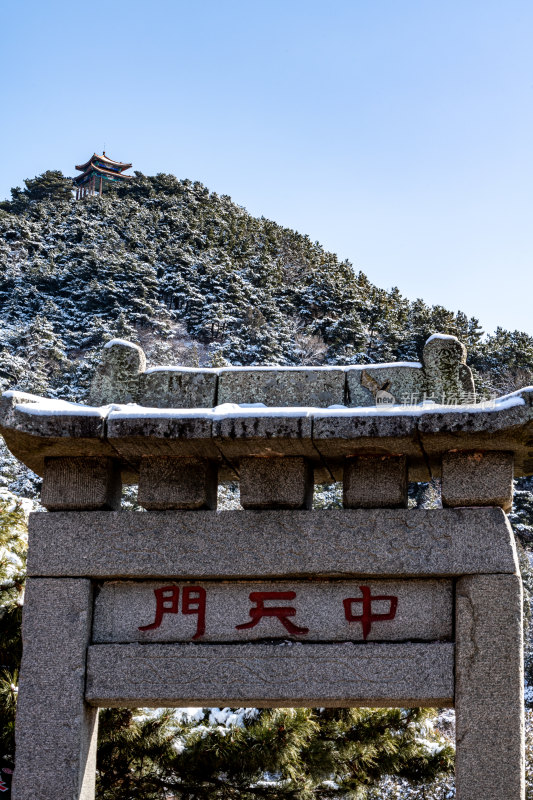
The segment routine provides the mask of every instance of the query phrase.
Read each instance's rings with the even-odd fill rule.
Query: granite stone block
[[[44,400],[34,395],[10,392],[1,396],[0,409],[0,433],[4,438],[6,444],[12,453],[38,475],[43,476],[45,457],[114,457],[113,449],[105,439],[105,416],[100,409],[81,408],[78,414],[75,406],[70,408],[68,412],[43,414],[38,404]]]
[[[244,509],[308,509],[312,507],[313,493],[313,468],[307,459],[296,457],[249,457],[241,459],[239,468],[240,478],[240,502]]]
[[[369,414],[358,416],[346,415],[339,411],[332,410],[329,414],[318,413],[313,415],[313,444],[325,459],[343,459],[357,454],[388,455],[402,454],[414,460],[423,458],[417,435],[417,419],[413,416],[382,413],[374,415]]]
[[[260,707],[299,706],[447,706],[453,703],[454,684],[453,667],[454,644],[443,642],[426,643],[310,644],[291,643],[267,644],[113,644],[93,645],[88,648],[87,700],[97,706],[256,706]]]
[[[273,457],[278,456],[302,456],[318,460],[319,456],[312,442],[312,419],[305,413],[288,416],[276,416],[254,415],[252,408],[248,417],[227,415],[213,422],[213,434],[218,447],[225,458],[237,464],[242,457],[256,455]]]
[[[46,458],[41,494],[42,505],[50,511],[67,510],[93,511],[98,510],[116,510],[120,508],[122,488],[120,464],[116,459],[98,458],[65,457],[65,458]]]
[[[269,639],[277,639],[307,642],[364,641],[451,640],[453,630],[451,580],[357,581],[284,581],[275,582],[142,582],[112,581],[101,584],[95,591],[93,643],[104,643],[192,641],[229,643]],[[273,607],[284,610],[276,615],[258,613],[264,607],[269,612]],[[185,613],[193,598],[199,613]],[[158,616],[163,602],[167,611]]]
[[[461,578],[456,585],[456,784],[458,800],[523,800],[525,796],[524,753],[523,661],[522,622],[522,585],[519,575],[480,575]]]
[[[161,367],[147,370],[140,377],[140,404],[147,407],[164,408],[213,408],[216,404],[217,380],[216,370],[188,368],[165,368]]]
[[[30,515],[28,569],[29,575],[84,576],[97,578],[218,579],[255,578],[266,580],[283,577],[440,577],[493,572],[512,573],[517,571],[514,537],[504,512],[498,508],[433,510],[362,510],[338,509],[303,511],[272,510],[260,511],[79,512],[34,513]]]
[[[83,579],[27,579],[23,620],[23,653],[20,677],[16,727],[16,765],[12,794],[14,800],[94,800],[96,761],[97,713],[84,703],[86,651],[90,636],[92,603],[90,581]]]
[[[308,368],[302,367],[288,369],[276,368],[251,367],[238,369],[220,369],[218,381],[218,404],[233,403],[242,404],[261,403],[273,407],[303,406],[325,408],[331,405],[343,404],[345,400],[345,378],[343,369],[313,367]]]
[[[345,508],[407,508],[408,501],[407,490],[407,459],[403,456],[360,456],[347,459],[344,465],[343,496],[343,504]]]
[[[217,504],[217,493],[218,489],[217,478],[217,464],[206,459],[162,457],[145,457],[141,459],[139,478],[138,499],[139,504],[148,510],[187,509],[215,509]]]
[[[353,366],[346,368],[347,396],[347,405],[353,407],[375,406],[381,402],[387,403],[401,403],[416,404],[422,400],[425,385],[424,380],[424,374],[421,363],[415,362],[411,365],[403,364]]]
[[[126,461],[139,465],[142,457],[152,457],[165,456],[207,458],[211,460],[220,459],[220,453],[213,439],[213,423],[211,418],[198,412],[198,415],[178,414],[174,416],[148,409],[133,417],[127,410],[110,412],[107,424],[107,435],[116,452]]]
[[[442,461],[442,504],[447,507],[472,506],[501,506],[506,512],[511,510],[513,497],[513,454],[504,452],[451,452],[444,455]]]

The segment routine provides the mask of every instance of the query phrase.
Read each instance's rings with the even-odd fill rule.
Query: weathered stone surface
[[[296,457],[247,457],[240,460],[240,502],[244,509],[266,509],[270,508],[301,509],[311,509],[313,497],[313,468],[307,459]]]
[[[323,407],[345,403],[345,378],[343,369],[313,367],[311,368],[302,367],[287,369],[272,367],[251,367],[238,369],[220,369],[218,383],[218,404],[231,403],[263,403],[268,406],[275,407],[299,406],[316,407]]]
[[[391,577],[452,576],[474,573],[515,573],[517,568],[513,534],[505,514],[498,508],[432,510],[361,510],[339,509],[304,511],[254,511],[110,512],[30,514],[28,569],[30,575],[153,578],[207,579],[258,578],[265,580],[281,577],[315,576],[334,577]]]
[[[313,443],[322,456],[327,460],[343,459],[361,453],[392,455],[402,454],[407,456],[412,460],[422,460],[423,456],[417,436],[417,417],[408,415],[392,414],[385,409],[377,409],[375,414],[366,413],[361,415],[351,413],[347,414],[342,411],[321,412],[313,414]]]
[[[40,476],[44,475],[44,461],[46,457],[81,456],[110,457],[114,455],[112,447],[105,441],[105,416],[100,409],[91,409],[73,404],[63,403],[65,413],[43,413],[42,405],[43,398],[23,393],[8,392],[2,395],[0,401],[0,431],[10,451],[21,461]]]
[[[156,510],[179,509],[215,509],[217,504],[217,464],[206,459],[162,457],[145,457],[141,459],[139,478],[138,503],[146,509]]]
[[[120,465],[116,460],[107,458],[68,458],[46,458],[41,494],[41,504],[50,511],[65,510],[80,510],[84,511],[105,510],[119,510],[121,503],[122,487]]]
[[[213,408],[216,404],[217,380],[217,370],[186,368],[165,368],[161,367],[148,370],[140,376],[140,404],[147,407],[168,408]]]
[[[411,404],[422,402],[425,383],[424,373],[421,364],[415,361],[412,365],[402,364],[353,366],[346,369],[347,395],[347,405],[353,407],[373,406],[382,402],[391,402]]]
[[[411,480],[428,480],[431,468],[433,476],[440,476],[441,461],[443,454],[451,450],[477,450],[513,452],[515,476],[533,473],[533,391],[529,389],[487,407],[479,406],[463,410],[459,407],[452,407],[448,410],[432,410],[431,405],[425,408],[401,410],[385,406],[373,409],[317,411],[313,413],[313,443],[328,465],[333,465],[343,458],[362,453],[393,454],[400,453],[408,457]]]
[[[94,405],[105,405],[111,403],[123,403],[138,402],[140,387],[140,374],[144,372],[146,365],[146,360],[143,350],[137,345],[117,339],[109,342],[104,346],[100,362],[91,385],[89,402]]]
[[[207,458],[213,460],[220,460],[220,453],[213,439],[213,421],[209,415],[179,413],[174,417],[168,412],[153,410],[147,410],[131,417],[128,410],[110,412],[107,424],[107,433],[109,440],[120,456],[129,462],[140,466],[140,459],[144,456],[167,456]]]
[[[190,641],[194,638],[200,642],[241,642],[265,639],[276,639],[312,642],[361,641],[451,640],[453,627],[452,600],[452,582],[448,580],[406,580],[402,581],[328,581],[229,582],[172,583],[152,582],[105,582],[95,592],[93,643],[105,643]],[[257,609],[259,601],[250,599],[257,592],[275,594],[263,600],[265,609],[276,607],[292,610],[287,617],[263,616],[258,619],[251,614],[251,608]],[[368,606],[374,619],[369,628],[364,630],[362,621],[353,619],[362,615],[364,593],[372,598]],[[157,622],[157,596],[165,598],[166,609],[175,609],[164,614],[158,627],[147,630],[139,629]],[[182,612],[191,605],[190,595],[199,609],[197,598],[201,596],[205,602],[205,616]],[[205,622],[205,631],[199,633],[201,616]],[[254,627],[245,628],[241,625],[255,622]],[[347,604],[347,612],[343,603],[351,598],[353,602]],[[378,619],[380,614],[390,619]],[[177,598],[175,607],[170,602]]]
[[[282,455],[305,456],[322,470],[321,481],[341,479],[343,458],[365,453],[407,456],[411,479],[427,480],[431,474],[439,476],[442,455],[451,449],[514,452],[515,476],[533,473],[533,389],[528,389],[495,402],[491,408],[469,407],[466,411],[456,407],[437,412],[430,407],[412,409],[385,406],[363,409],[291,410],[276,413],[276,409],[204,410],[143,409],[139,407],[99,409],[72,407],[64,414],[32,400],[25,405],[15,404],[0,413],[0,429],[13,453],[41,475],[45,456],[87,455],[121,457],[124,481],[135,481],[140,457],[163,455],[190,456],[219,460],[235,471],[241,457],[252,455]]]
[[[406,508],[408,503],[407,490],[407,461],[405,456],[359,456],[346,460],[344,467],[343,496],[343,504],[345,508]]]
[[[88,580],[29,579],[26,588],[23,622],[23,653],[19,689],[16,729],[16,767],[13,784],[13,800],[93,800],[95,783],[97,718],[94,708],[87,707],[84,702],[86,650],[90,635],[91,621],[91,586]]]
[[[481,575],[462,578],[457,583],[456,608],[456,733],[457,738],[456,767],[457,797],[461,800],[524,800],[524,732],[522,640],[522,597],[521,580],[518,575]]]
[[[437,334],[428,338],[423,351],[423,361],[427,395],[438,403],[451,405],[475,402],[475,388],[471,370],[466,364],[466,347],[456,337],[442,334]]]
[[[442,458],[442,505],[447,507],[499,505],[506,511],[511,510],[513,497],[513,454],[502,452],[477,452],[450,452]]]
[[[516,398],[519,404],[511,406],[495,402],[492,408],[479,407],[475,410],[464,411],[459,408],[449,412],[428,412],[420,416],[417,425],[421,444],[437,475],[439,463],[445,452],[456,450],[469,450],[514,452],[514,477],[533,473],[533,390],[528,389],[521,392]]]
[[[231,645],[203,644],[124,644],[92,645],[88,650],[88,676],[86,696],[89,702],[99,706],[211,706],[341,706],[359,705],[370,706],[451,705],[453,701],[453,643],[432,642],[392,644],[237,644]]]
[[[254,415],[253,408],[249,416],[225,416],[213,422],[213,435],[222,454],[230,461],[236,463],[244,456],[260,455],[269,456],[304,456],[308,458],[318,460],[318,454],[312,443],[312,420],[306,413],[283,416]]]

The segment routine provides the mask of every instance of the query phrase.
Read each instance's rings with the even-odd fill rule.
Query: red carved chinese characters
[[[201,637],[205,632],[206,590],[201,586],[185,586],[182,592],[182,615],[198,615],[197,628],[193,640]],[[139,630],[144,631],[153,630],[159,628],[165,614],[177,614],[179,610],[179,597],[180,589],[176,586],[167,586],[154,590],[156,601],[156,613],[154,622],[144,626],[139,626]]]
[[[251,618],[250,622],[234,626],[239,630],[249,629],[255,627],[263,617],[277,617],[288,632],[294,635],[306,635],[310,630],[296,625],[288,618],[296,615],[296,609],[291,606],[279,606],[265,607],[264,603],[268,600],[292,600],[296,598],[296,592],[292,591],[273,591],[271,592],[251,592],[249,595],[250,602],[257,604],[250,609],[249,614]]]
[[[182,614],[187,615],[195,614],[198,616],[197,625],[197,629],[193,639],[200,638],[205,632],[205,619],[206,597],[206,592],[204,588],[197,586],[188,586],[183,588],[182,597]]]
[[[139,626],[139,631],[152,631],[160,627],[166,614],[196,615],[197,619],[196,630],[192,640],[197,640],[204,636],[206,631],[206,589],[197,585],[186,585],[181,588],[175,584],[154,589],[156,601],[155,619],[151,624]],[[297,614],[295,606],[286,604],[268,605],[268,601],[292,601],[296,599],[296,590],[284,591],[251,591],[248,596],[252,605],[249,611],[250,621],[234,626],[238,630],[248,630],[256,627],[263,618],[275,617],[290,635],[303,636],[309,633],[309,628],[295,624],[291,619]],[[362,597],[343,599],[345,619],[349,622],[361,622],[363,638],[366,641],[371,632],[373,623],[395,619],[398,603],[398,597],[390,595],[373,595],[369,586],[359,586]],[[373,610],[377,602],[388,603],[388,610],[379,612]],[[354,614],[354,604],[361,606],[361,613]],[[213,601],[216,607],[216,594]]]
[[[360,586],[359,588],[362,593],[362,598],[347,598],[343,600],[343,604],[345,613],[345,618],[350,622],[361,622],[363,635],[365,641],[370,633],[373,622],[391,620],[395,618],[398,602],[398,598],[394,596],[378,595],[372,596],[370,587],[366,586]],[[372,603],[378,601],[385,601],[390,603],[389,611],[386,613],[372,613]],[[362,613],[359,615],[353,615],[352,610],[352,603],[362,604]]]

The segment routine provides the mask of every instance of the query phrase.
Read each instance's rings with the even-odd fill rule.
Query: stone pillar
[[[513,470],[514,458],[513,453],[503,452],[464,452],[458,451],[445,454],[442,460],[442,502],[444,507],[479,506],[500,506],[506,511],[510,511],[513,499]]]
[[[86,579],[68,579],[28,578],[23,619],[23,654],[20,678],[16,726],[16,764],[12,794],[15,800],[94,800],[95,785],[97,725],[97,710],[88,706],[84,701],[85,687],[86,653],[90,638],[92,609],[91,582]]]
[[[403,456],[359,456],[346,459],[344,466],[343,491],[343,504],[345,508],[406,508],[408,503],[407,486],[407,459]]]
[[[138,501],[140,505],[149,510],[194,509],[215,509],[217,504],[217,483],[218,469],[216,463],[197,458],[147,457],[141,459],[139,478]]]
[[[116,460],[109,458],[85,457],[60,457],[56,458],[46,458],[41,495],[42,505],[50,511],[63,510],[80,510],[84,511],[105,510],[116,510],[120,509],[122,488],[120,464]]]
[[[464,577],[458,580],[456,591],[456,740],[456,782],[457,800],[525,800],[524,746],[522,589],[520,576],[496,574]]]
[[[313,469],[308,460],[302,457],[254,457],[244,457],[240,461],[240,497],[241,505],[247,509],[263,509],[274,508],[297,509],[308,509],[312,508],[313,490]]]

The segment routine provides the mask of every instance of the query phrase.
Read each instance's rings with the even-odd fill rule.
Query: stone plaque
[[[97,643],[163,642],[215,642],[224,643],[279,639],[313,642],[369,641],[448,640],[452,639],[452,582],[448,580],[386,580],[368,581],[362,579],[349,581],[334,580],[257,582],[253,581],[182,581],[110,581],[100,584],[95,593],[92,642]]]

